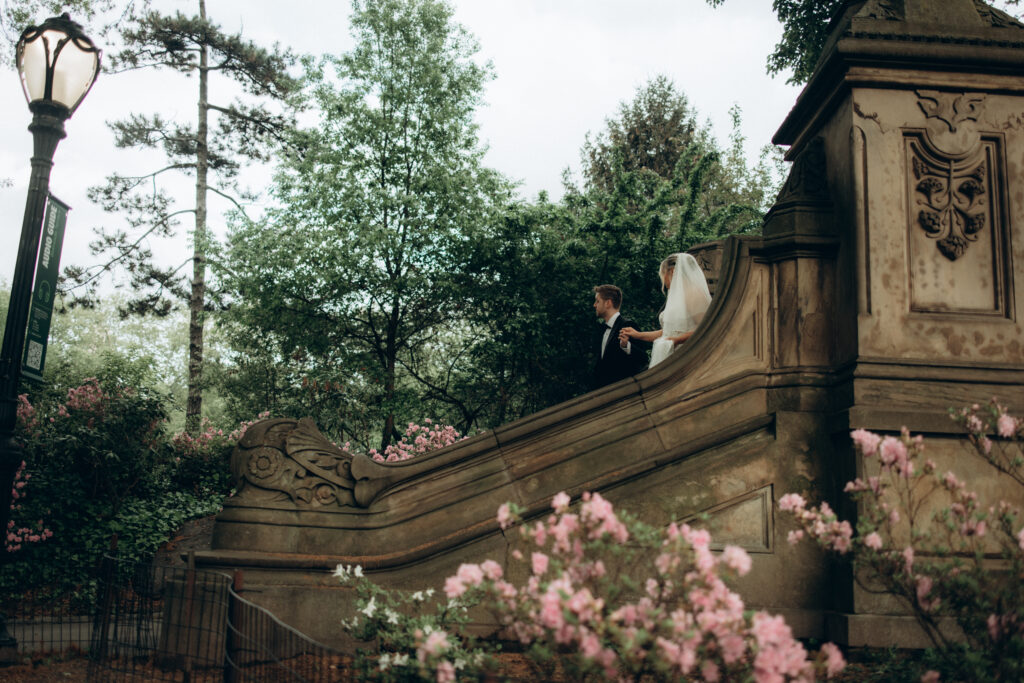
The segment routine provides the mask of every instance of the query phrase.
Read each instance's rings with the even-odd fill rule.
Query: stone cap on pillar
[[[832,19],[829,34],[814,72],[793,108],[772,139],[775,144],[792,146],[788,158],[793,158],[852,86],[877,87],[923,86],[941,87],[940,73],[989,74],[1004,79],[1003,87],[1024,93],[1024,25],[1013,17],[978,0],[857,0],[843,4]]]

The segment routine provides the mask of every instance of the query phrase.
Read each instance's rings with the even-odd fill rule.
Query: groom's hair
[[[621,308],[622,298],[622,292],[620,288],[614,285],[602,285],[594,287],[593,291],[604,300],[610,300],[615,309]]]

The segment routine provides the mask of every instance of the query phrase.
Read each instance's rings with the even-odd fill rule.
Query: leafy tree
[[[739,108],[732,109],[733,128],[728,148],[721,149],[707,126],[697,125],[697,113],[669,79],[660,75],[638,89],[632,101],[621,103],[617,116],[606,120],[606,128],[596,136],[588,136],[581,153],[583,183],[577,185],[567,173],[565,203],[594,256],[592,279],[619,284],[629,296],[631,315],[645,317],[657,311],[663,299],[654,274],[663,256],[729,234],[756,231],[778,188],[781,177],[781,156],[775,148],[763,148],[760,160],[751,167],[746,160]]]
[[[812,74],[828,35],[828,25],[832,16],[845,4],[850,4],[845,0],[773,0],[773,8],[783,28],[783,34],[767,61],[767,74],[776,75],[792,69],[792,74],[786,81],[792,84],[806,83]],[[1019,0],[1002,0],[992,4],[1018,16]],[[706,0],[713,7],[719,7],[726,0]]]
[[[588,133],[581,151],[582,171],[586,186],[606,192],[614,191],[617,180],[617,165],[624,173],[642,171],[663,178],[670,177],[690,144],[695,142],[706,148],[712,146],[708,128],[697,123],[696,112],[690,105],[685,95],[677,90],[673,82],[666,75],[657,75],[637,90],[632,100],[620,102],[617,117],[605,119],[606,129],[595,135]]]
[[[733,130],[728,147],[721,149],[706,126],[697,125],[698,115],[669,79],[659,76],[640,88],[597,135],[588,135],[581,151],[581,180],[578,184],[568,173],[566,199],[555,205],[542,196],[536,203],[516,202],[506,209],[502,220],[475,250],[470,270],[476,280],[464,308],[478,334],[457,367],[453,355],[446,355],[446,375],[453,392],[468,404],[478,395],[491,397],[474,416],[479,426],[495,426],[583,393],[591,386],[594,355],[593,285],[611,282],[624,288],[624,310],[647,329],[657,326],[657,313],[664,300],[655,272],[665,255],[729,233],[756,230],[779,185],[778,153],[768,147],[753,166],[747,162],[738,108],[733,111]]]
[[[308,64],[307,86],[322,115],[319,125],[296,134],[299,153],[286,159],[274,183],[279,206],[259,223],[241,221],[232,234],[225,280],[234,296],[226,324],[236,326],[239,353],[257,352],[269,362],[287,359],[319,368],[326,375],[305,380],[343,387],[347,395],[358,395],[374,412],[382,448],[401,435],[395,424],[402,404],[422,398],[426,385],[420,348],[459,326],[462,297],[458,273],[476,236],[490,220],[496,201],[508,192],[506,181],[484,167],[473,115],[492,70],[474,60],[478,45],[452,17],[452,7],[437,0],[354,0],[350,24],[356,45],[350,53]],[[359,426],[342,419],[340,427],[347,437],[365,438]]]
[[[166,69],[197,78],[197,114],[193,122],[175,122],[158,113],[151,115],[135,114],[111,124],[117,147],[163,151],[167,164],[148,173],[136,175],[111,174],[105,185],[89,189],[91,198],[109,212],[123,216],[129,227],[99,230],[91,251],[105,259],[91,267],[67,267],[65,289],[73,294],[75,303],[94,303],[100,276],[118,267],[127,270],[135,297],[124,307],[124,313],[167,315],[176,301],[188,301],[189,316],[187,427],[191,433],[198,431],[202,410],[204,335],[204,316],[209,305],[206,280],[207,254],[211,238],[207,200],[210,193],[226,198],[238,208],[253,196],[238,186],[237,175],[244,164],[267,161],[291,123],[289,116],[271,110],[266,104],[284,102],[295,92],[298,82],[287,73],[294,56],[276,46],[271,50],[263,49],[237,35],[227,34],[207,18],[205,0],[198,0],[198,15],[144,13],[120,32],[126,46],[110,60],[115,73],[145,68]],[[149,239],[173,237],[185,214],[193,214],[191,276],[180,275],[187,262],[169,268],[155,264]],[[181,206],[163,185],[169,174],[177,172],[194,178],[194,202]],[[249,99],[239,98],[227,105],[210,99],[211,76],[218,75],[240,88]],[[222,94],[232,92],[225,82]]]

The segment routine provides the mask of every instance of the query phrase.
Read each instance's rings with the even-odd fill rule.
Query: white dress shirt
[[[613,327],[617,318],[618,318],[620,314],[617,310],[610,318],[605,321],[606,328],[603,337],[601,351],[601,357],[603,358],[606,347]],[[631,343],[627,342],[626,346],[622,347],[627,355],[631,353]]]

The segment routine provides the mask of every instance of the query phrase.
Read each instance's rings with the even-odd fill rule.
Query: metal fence
[[[287,681],[316,683],[352,680],[350,658],[295,631],[262,608],[240,597],[241,573],[232,575],[186,567],[166,567],[128,563],[106,556],[98,571],[95,599],[75,602],[69,596],[40,598],[34,595],[6,606],[8,633],[17,640],[18,654],[27,658],[88,656],[88,681],[155,681],[198,682]]]

